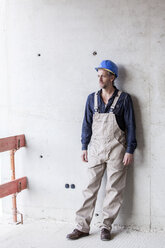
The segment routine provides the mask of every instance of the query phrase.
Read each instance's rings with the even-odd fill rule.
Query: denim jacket
[[[130,95],[130,94],[127,93],[123,91],[122,92],[113,111],[114,115],[115,113],[116,120],[121,130],[126,131],[127,135],[126,136],[127,145],[126,152],[129,153],[133,154],[137,146],[136,136],[135,129],[136,131],[136,126],[134,112],[132,99]],[[86,101],[84,119],[83,118],[82,129],[81,140],[82,146],[82,150],[87,150],[92,134],[92,125],[94,110],[94,95],[95,91],[93,93],[89,94]],[[102,89],[101,88],[98,92],[98,104],[99,112],[102,113],[108,113],[115,97],[119,89],[115,86],[114,85],[115,90],[112,96],[109,98],[108,103],[105,107],[105,104],[101,96]]]

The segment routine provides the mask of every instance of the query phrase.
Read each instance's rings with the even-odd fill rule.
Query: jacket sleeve
[[[82,150],[87,150],[88,146],[89,143],[91,138],[92,132],[93,113],[91,106],[92,106],[92,96],[90,93],[87,98],[85,108],[85,110],[82,126],[81,140],[82,146]]]
[[[127,147],[126,152],[129,153],[133,154],[135,149],[136,149],[137,145],[136,134],[136,127],[134,111],[133,104],[131,96],[127,93],[127,94],[124,100],[124,118],[126,127],[127,135]]]

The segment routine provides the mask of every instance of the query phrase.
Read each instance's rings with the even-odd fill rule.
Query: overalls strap
[[[94,111],[97,112],[98,112],[98,99],[97,95],[98,97],[98,92],[95,92],[94,97]]]
[[[119,90],[110,108],[111,109],[113,110],[114,109],[117,102],[119,98],[121,93],[123,92]]]
[[[99,91],[95,92],[94,97],[94,111],[97,112],[98,110],[98,92]],[[119,98],[121,93],[123,92],[119,90],[110,108],[112,112]]]

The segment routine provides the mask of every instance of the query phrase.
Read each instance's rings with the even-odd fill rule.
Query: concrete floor
[[[125,248],[125,247],[138,248],[153,248],[157,247],[161,248],[165,248],[165,232],[161,231],[155,232],[142,231],[132,230],[128,228],[120,227],[113,226],[112,233],[112,240],[108,241],[101,241],[99,228],[94,226],[91,227],[90,235],[88,237],[84,237],[78,240],[67,240],[66,235],[72,231],[75,225],[72,223],[61,222],[50,219],[45,219],[37,220],[26,218],[24,216],[24,224],[19,224],[17,225],[12,222],[12,216],[6,217],[1,218],[0,223],[0,248],[10,248],[8,247],[16,248],[24,247],[25,248],[40,248],[44,247],[49,248],[56,248],[54,247],[63,248],[75,248],[92,247],[96,248],[105,247],[111,247],[116,248],[120,247]]]

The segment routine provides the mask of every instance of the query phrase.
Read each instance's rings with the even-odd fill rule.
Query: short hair
[[[111,77],[112,74],[114,77],[114,79],[112,83],[113,83],[114,86],[114,82],[116,78],[116,75],[108,71],[108,73]]]

